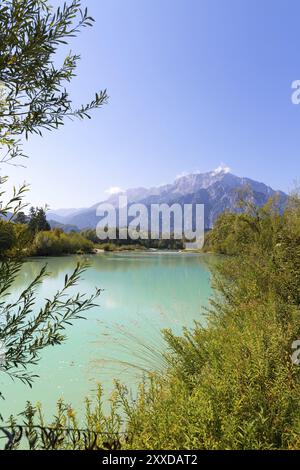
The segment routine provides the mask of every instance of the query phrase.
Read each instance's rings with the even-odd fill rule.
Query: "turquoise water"
[[[204,321],[204,307],[208,305],[208,299],[211,293],[209,264],[212,259],[210,255],[152,252],[124,253],[100,254],[88,257],[91,265],[76,290],[87,294],[92,293],[96,286],[104,289],[99,300],[99,305],[87,313],[87,319],[78,321],[68,330],[68,340],[64,345],[44,350],[40,364],[33,369],[39,376],[31,389],[19,382],[13,382],[7,378],[1,378],[1,389],[4,393],[6,399],[0,403],[0,411],[4,417],[21,412],[28,400],[34,403],[42,402],[46,418],[55,414],[55,405],[59,397],[74,405],[79,412],[84,410],[83,399],[87,396],[92,398],[98,382],[102,382],[106,397],[113,388],[114,377],[120,380],[134,390],[144,371],[162,368],[163,364],[160,353],[165,347],[160,330],[164,328],[170,328],[180,335],[183,326],[191,327],[194,321]],[[25,264],[14,288],[14,294],[28,284],[46,262],[51,275],[44,280],[37,293],[37,307],[43,304],[43,299],[48,298],[62,287],[65,274],[71,273],[77,261],[83,258],[71,257],[29,260]]]

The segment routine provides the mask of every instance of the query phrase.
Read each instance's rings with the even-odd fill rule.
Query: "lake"
[[[162,367],[159,353],[165,348],[160,329],[169,328],[180,335],[183,326],[192,327],[194,320],[205,321],[205,311],[211,291],[209,266],[214,257],[207,255],[191,253],[154,252],[104,253],[85,257],[92,264],[75,290],[87,294],[92,293],[96,286],[104,289],[99,299],[99,305],[88,312],[85,320],[78,320],[68,331],[68,338],[65,344],[44,351],[39,365],[33,368],[34,372],[39,375],[31,389],[20,383],[1,376],[1,387],[6,399],[0,403],[0,411],[4,417],[21,412],[28,400],[34,403],[42,402],[46,418],[50,418],[55,412],[56,401],[61,397],[76,407],[80,415],[84,409],[84,399],[87,395],[92,399],[97,383],[101,382],[107,397],[113,387],[114,377],[120,380],[134,390],[144,371]],[[27,260],[14,287],[14,295],[28,284],[46,263],[51,274],[43,282],[37,292],[37,308],[43,305],[43,299],[48,298],[62,287],[65,274],[71,273],[76,263],[84,257],[69,256],[69,257]]]

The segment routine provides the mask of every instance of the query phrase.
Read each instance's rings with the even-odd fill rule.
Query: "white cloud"
[[[105,190],[105,192],[106,194],[113,195],[125,192],[119,187],[111,187]]]
[[[229,173],[231,171],[230,167],[227,166],[223,163],[221,163],[213,172],[214,176],[215,175],[219,173]]]
[[[175,180],[177,180],[181,178],[189,175],[191,173],[187,172],[183,172],[181,173],[177,175],[176,174]]]

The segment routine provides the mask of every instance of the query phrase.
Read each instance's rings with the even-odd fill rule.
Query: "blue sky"
[[[300,3],[296,0],[148,0],[84,0],[83,5],[87,5],[96,22],[94,28],[85,30],[72,44],[72,51],[81,53],[82,59],[70,90],[76,104],[88,101],[95,90],[107,88],[110,96],[109,104],[93,114],[93,120],[68,123],[59,132],[45,133],[43,138],[33,137],[24,147],[30,158],[24,162],[28,168],[2,167],[2,173],[10,174],[14,182],[26,181],[31,184],[30,202],[40,205],[47,203],[53,208],[89,206],[107,196],[106,190],[111,187],[122,188],[157,185],[170,182],[181,173],[214,169],[223,163],[230,167],[233,173],[263,181],[275,189],[292,190],[299,175],[300,121],[300,107],[291,103],[291,82],[300,78]]]

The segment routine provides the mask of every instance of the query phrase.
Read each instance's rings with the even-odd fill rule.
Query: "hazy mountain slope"
[[[51,229],[59,228],[63,230],[66,233],[68,233],[72,231],[79,232],[79,230],[77,226],[69,224],[65,224],[55,220],[50,219],[50,220],[48,219]]]
[[[64,223],[66,219],[71,217],[78,213],[82,212],[85,209],[72,208],[70,209],[66,209],[48,210],[47,213],[47,219],[49,220],[53,220],[59,222]]]

